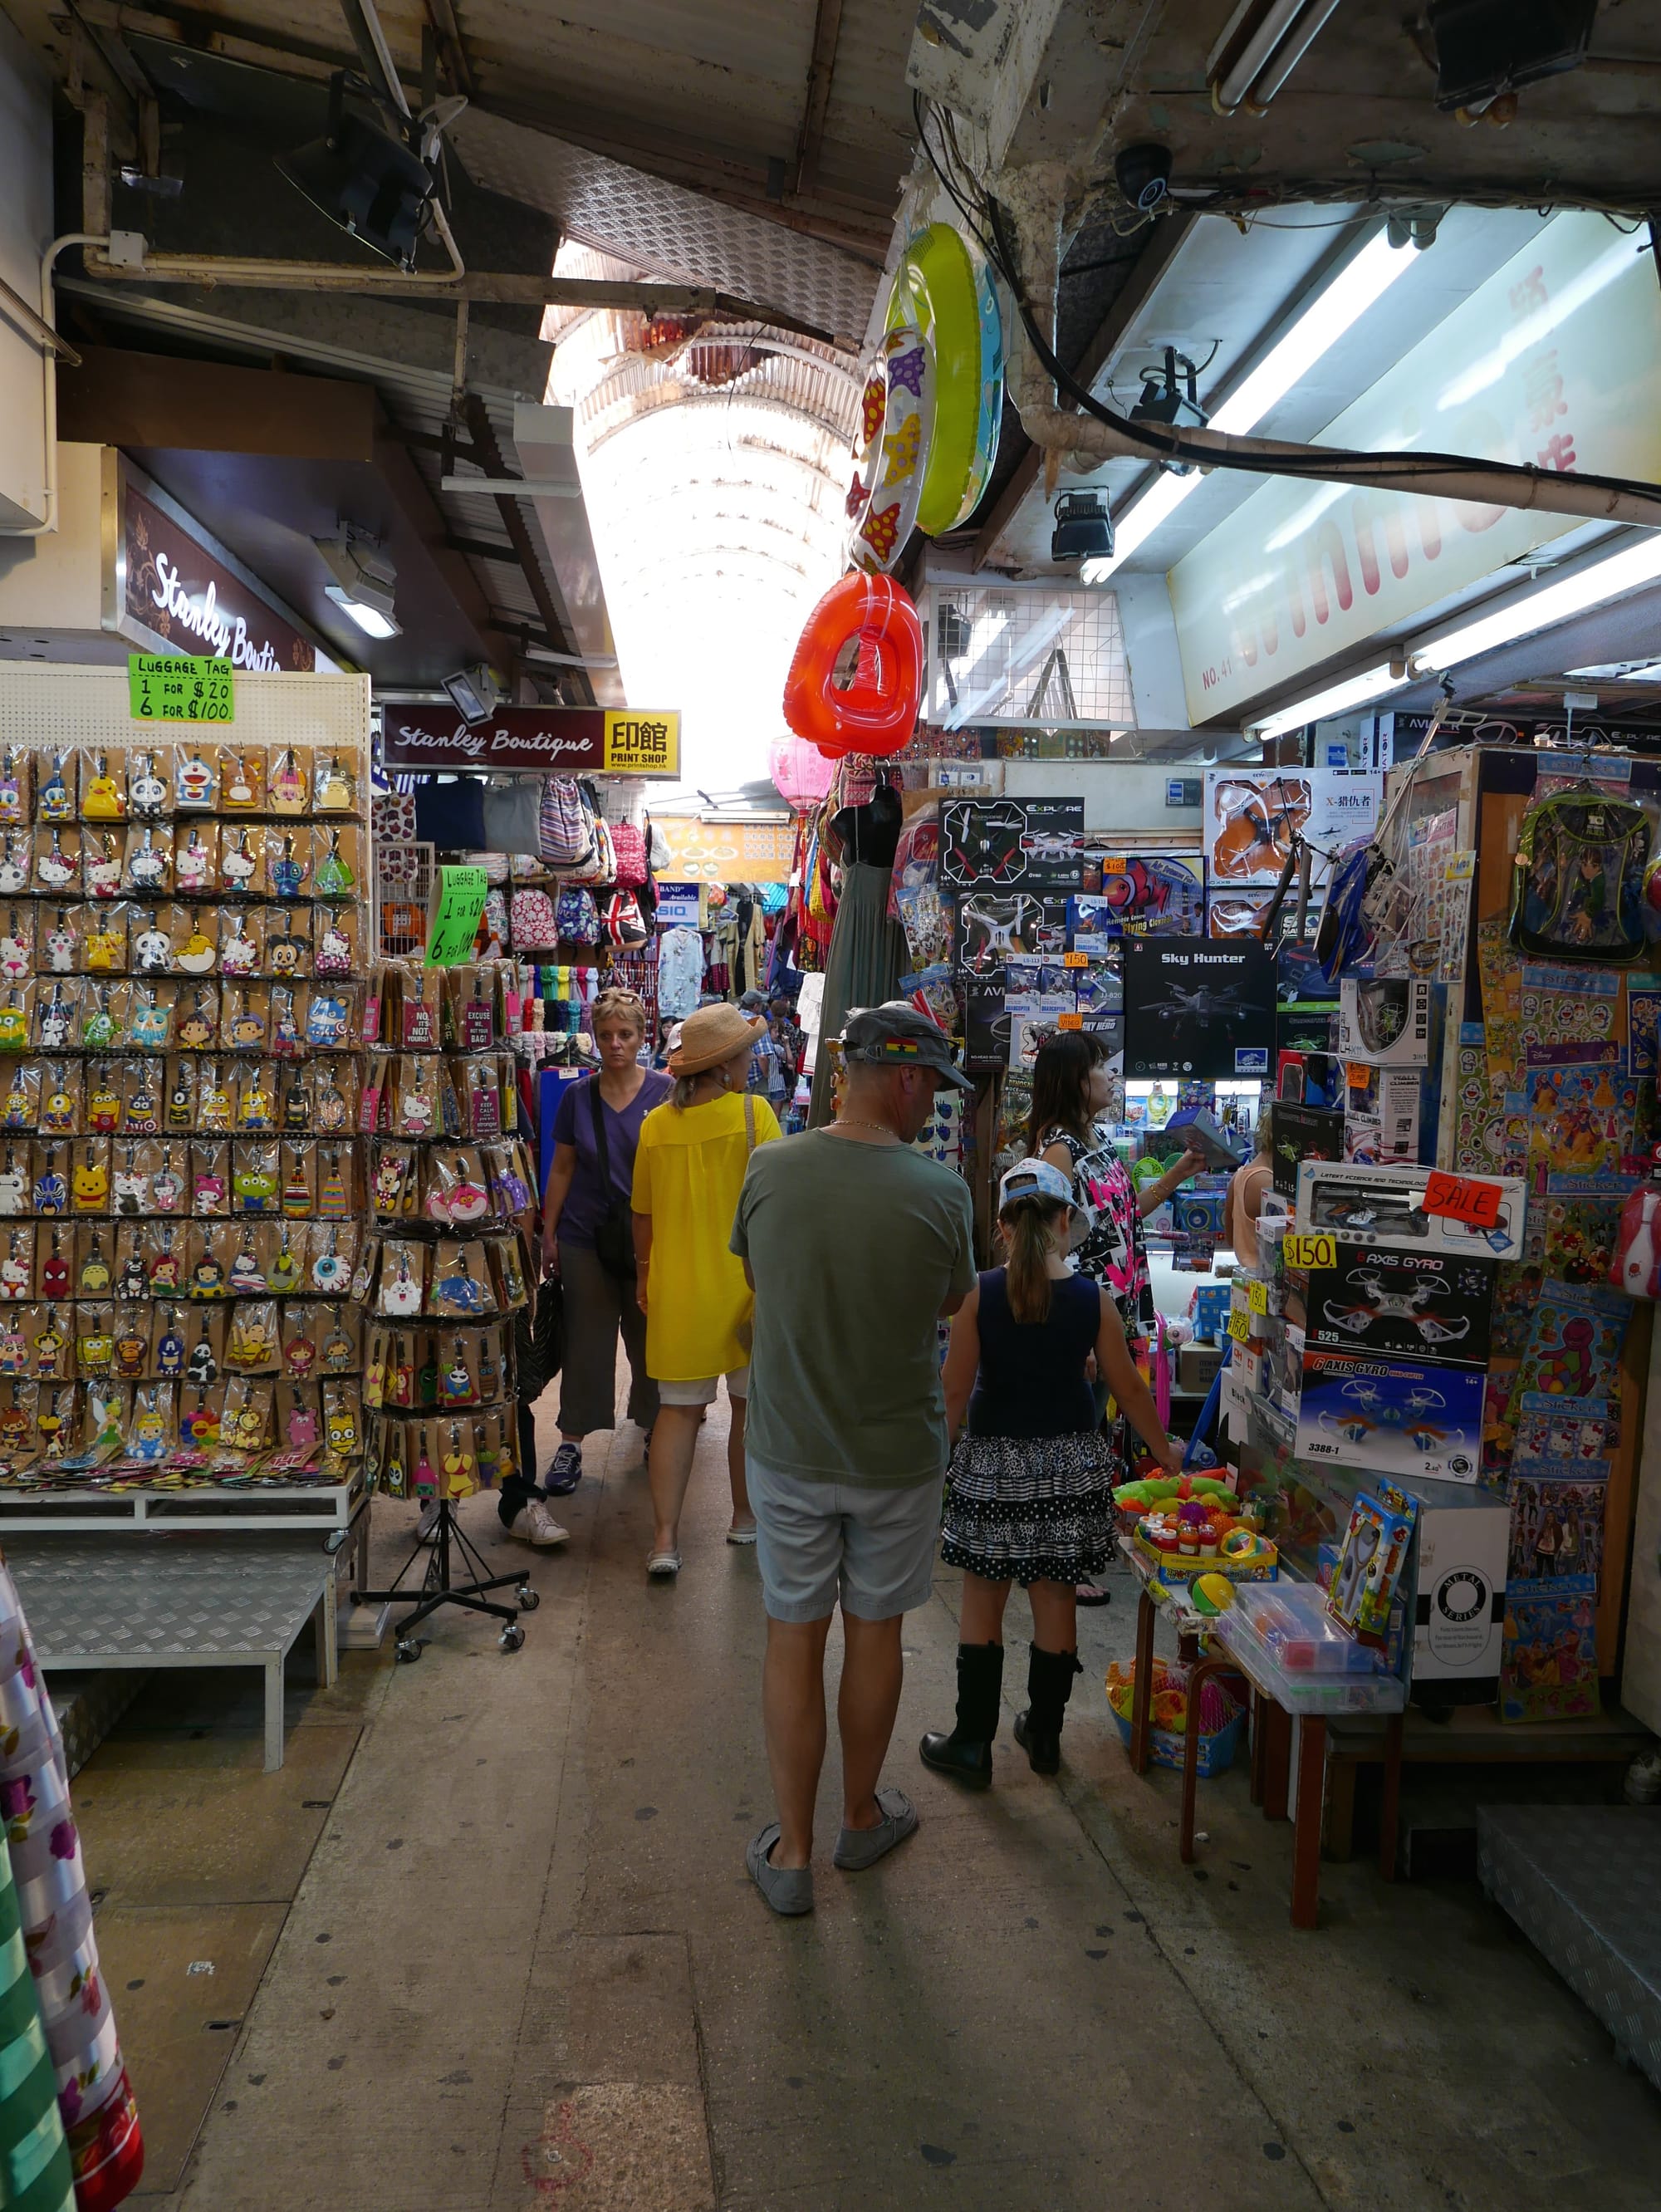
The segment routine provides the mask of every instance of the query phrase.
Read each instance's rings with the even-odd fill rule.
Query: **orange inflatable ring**
[[[783,708],[789,728],[827,753],[892,754],[908,742],[915,726],[921,696],[924,641],[918,612],[906,589],[887,575],[856,572],[846,575],[823,595],[809,616],[798,641],[785,686]],[[858,641],[857,667],[846,690],[834,687],[833,674],[850,641]]]

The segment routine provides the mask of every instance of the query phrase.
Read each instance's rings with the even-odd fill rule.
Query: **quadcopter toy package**
[[[1205,1079],[1268,1079],[1273,1064],[1275,1041],[1275,956],[1252,941],[1127,937],[1124,942],[1124,993],[1125,1026],[1125,1075],[1130,1080],[1173,1076]]]
[[[1424,979],[1372,979],[1345,976],[1340,981],[1338,1049],[1341,1056],[1376,1066],[1423,1066],[1428,1063],[1430,1049],[1430,984]]]
[[[1082,878],[1083,799],[1059,799],[954,800],[943,806],[940,871],[942,884],[952,889],[1003,891],[1013,889],[1077,891]]]
[[[1383,1485],[1383,1497],[1358,1493],[1327,1590],[1326,1610],[1330,1617],[1355,1637],[1358,1644],[1382,1650],[1387,1642],[1392,1603],[1407,1565],[1415,1520],[1414,1501]]]
[[[1480,1473],[1485,1376],[1482,1371],[1416,1361],[1377,1358],[1323,1349],[1306,1350],[1294,1449],[1297,1455],[1317,1462],[1374,1470],[1406,1480],[1424,1480],[1474,1485]]]
[[[1344,1118],[1341,1112],[1312,1106],[1295,1105],[1281,1099],[1270,1103],[1272,1187],[1288,1199],[1295,1197],[1299,1168],[1305,1159],[1337,1163],[1343,1156]]]
[[[1043,899],[1024,890],[1008,893],[980,890],[966,892],[957,902],[956,965],[977,975],[995,970],[1009,959],[1053,953],[1058,960],[1065,947],[1064,901]]]
[[[1345,1073],[1343,1157],[1367,1165],[1418,1158],[1423,1073],[1416,1068],[1381,1067],[1365,1063],[1346,1062]]]
[[[1101,890],[1069,901],[1069,948],[1092,953],[1125,934],[1201,934],[1204,918],[1203,862],[1198,856],[1150,854],[1120,858],[1112,865],[1102,863]]]
[[[1497,1218],[1487,1227],[1442,1213],[1428,1213],[1422,1209],[1433,1170],[1422,1166],[1397,1165],[1371,1166],[1306,1160],[1300,1166],[1295,1210],[1297,1229],[1306,1231],[1328,1231],[1346,1242],[1463,1257],[1517,1260],[1522,1258],[1526,1188],[1519,1177],[1488,1177],[1476,1179],[1499,1192]]]
[[[1341,1244],[1335,1266],[1310,1269],[1306,1301],[1308,1336],[1314,1346],[1380,1357],[1428,1359],[1485,1370],[1490,1357],[1490,1314],[1496,1262]]]

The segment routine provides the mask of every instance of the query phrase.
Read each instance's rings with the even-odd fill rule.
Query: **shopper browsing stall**
[[[636,1149],[644,1120],[672,1091],[672,1079],[638,1064],[646,1032],[646,1006],[634,993],[614,988],[603,993],[594,1006],[592,1032],[601,1063],[597,1072],[564,1091],[554,1120],[555,1152],[543,1202],[543,1267],[558,1272],[563,1281],[566,1339],[560,1413],[561,1443],[547,1477],[549,1494],[567,1495],[582,1478],[582,1439],[615,1423],[617,1338],[621,1330],[631,1374],[627,1417],[650,1433],[658,1415],[658,1393],[647,1370],[646,1321],[635,1294],[634,1249],[630,1207]]]
[[[1256,1225],[1272,1182],[1272,1127],[1270,1109],[1264,1108],[1257,1124],[1253,1158],[1236,1171],[1229,1183],[1224,1203],[1224,1243],[1232,1249],[1241,1266],[1254,1273],[1259,1266]]]
[[[646,1362],[660,1403],[649,1457],[655,1528],[647,1572],[656,1578],[670,1579],[680,1571],[679,1519],[691,1471],[700,1418],[725,1376],[730,1414],[728,1454],[733,1510],[729,1541],[752,1543],[755,1532],[745,1483],[744,1439],[752,1295],[742,1266],[728,1249],[732,1223],[750,1153],[782,1133],[767,1101],[746,1089],[752,1047],[766,1024],[748,1018],[731,1005],[716,1004],[688,1016],[669,1065],[674,1091],[642,1123],[634,1165],[633,1202],[640,1309],[646,1316]]]
[[[1111,1103],[1112,1088],[1105,1048],[1098,1036],[1081,1030],[1046,1038],[1035,1060],[1031,1109],[1025,1133],[1028,1152],[1057,1168],[1069,1182],[1074,1213],[1072,1261],[1078,1273],[1099,1283],[1110,1294],[1131,1348],[1153,1335],[1156,1322],[1142,1221],[1206,1163],[1199,1152],[1185,1151],[1166,1173],[1137,1192],[1113,1144],[1099,1134],[1095,1125]],[[1084,1603],[1106,1603],[1107,1593],[1087,1584],[1078,1593]],[[1094,1387],[1098,1417],[1105,1409],[1109,1392],[1106,1380],[1099,1376]]]
[[[1074,1217],[1070,1176],[1042,1158],[1017,1164],[1002,1179],[999,1218],[1008,1256],[1005,1266],[983,1273],[955,1318],[943,1376],[949,1425],[955,1447],[949,1474],[941,1557],[965,1571],[957,1662],[958,1706],[952,1732],[925,1734],[919,1749],[925,1764],[979,1788],[990,1783],[1003,1667],[1003,1620],[1012,1582],[1028,1589],[1034,1618],[1026,1708],[1014,1729],[1036,1772],[1058,1771],[1060,1732],[1077,1666],[1075,1587],[1113,1555],[1113,1486],[1125,1472],[1100,1431],[1086,1368],[1089,1358],[1162,1468],[1175,1473],[1182,1455],[1163,1430],[1147,1386],[1132,1362],[1114,1302],[1093,1279],[1070,1271],[1064,1255]]]

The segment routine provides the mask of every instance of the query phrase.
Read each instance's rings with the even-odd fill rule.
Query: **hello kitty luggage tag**
[[[194,896],[209,892],[213,887],[213,858],[211,849],[203,839],[198,829],[192,824],[183,843],[177,848],[175,857],[175,874],[179,891]]]
[[[21,918],[16,909],[11,909],[6,931],[0,934],[0,976],[9,981],[20,981],[30,974],[33,964],[32,948],[23,931]]]
[[[258,872],[258,863],[257,856],[250,848],[246,831],[239,828],[232,842],[228,835],[221,848],[220,871],[221,880],[227,890],[245,891],[251,888]]]
[[[108,832],[82,835],[82,881],[88,896],[100,901],[113,900],[121,890],[121,862],[113,836]],[[159,888],[154,882],[145,888]]]
[[[63,850],[61,830],[52,829],[46,847],[37,854],[35,875],[42,889],[55,892],[69,889],[76,881],[78,863]],[[27,884],[27,870],[13,851],[10,836],[5,837],[0,856],[0,891],[22,890]]]
[[[24,1301],[31,1295],[31,1270],[21,1234],[13,1231],[7,1239],[6,1256],[0,1262],[0,1299],[9,1303]]]
[[[320,978],[350,974],[353,964],[353,949],[350,935],[338,918],[330,915],[324,921],[313,957],[313,973]]]

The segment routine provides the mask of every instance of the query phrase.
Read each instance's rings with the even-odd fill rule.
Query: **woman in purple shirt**
[[[564,1090],[554,1121],[555,1151],[543,1201],[543,1267],[561,1275],[565,1293],[565,1346],[560,1415],[561,1443],[545,1482],[549,1495],[568,1495],[582,1479],[581,1443],[586,1433],[615,1426],[617,1334],[621,1329],[632,1376],[627,1416],[648,1432],[658,1412],[658,1391],[646,1372],[646,1328],[632,1273],[613,1272],[597,1249],[597,1235],[615,1206],[627,1225],[637,1142],[644,1115],[671,1094],[673,1079],[638,1064],[647,1027],[645,1005],[632,991],[612,989],[602,993],[595,1005],[592,1031],[600,1060],[599,1072]],[[601,1176],[596,1100],[603,1116],[608,1177]]]

